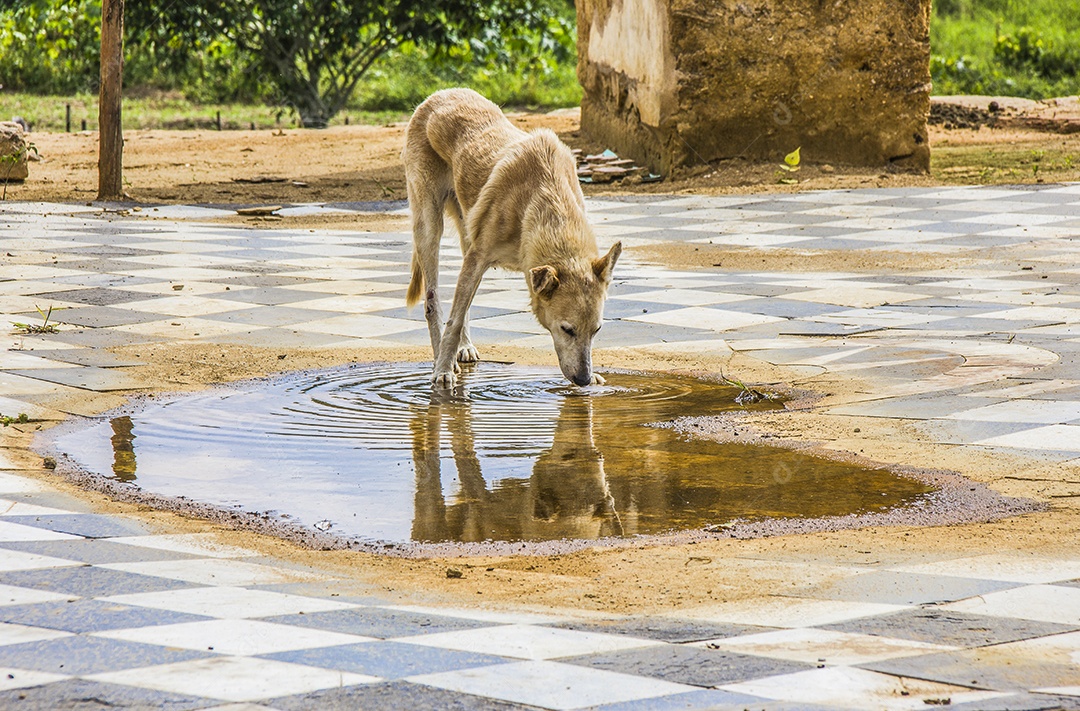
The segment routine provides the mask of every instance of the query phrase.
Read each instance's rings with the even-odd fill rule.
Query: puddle
[[[191,395],[146,400],[137,410],[58,434],[52,446],[78,468],[156,495],[273,514],[275,519],[356,541],[390,544],[497,541],[536,541],[638,536],[696,529],[737,519],[812,518],[881,512],[922,500],[931,486],[887,471],[820,459],[784,449],[697,440],[651,423],[736,410],[736,389],[687,377],[662,374],[610,373],[607,385],[580,389],[568,386],[557,370],[486,363],[467,369],[454,398],[437,398],[428,388],[428,368],[420,363],[361,365],[246,382]]]

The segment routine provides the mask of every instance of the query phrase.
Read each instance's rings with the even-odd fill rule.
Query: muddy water
[[[684,416],[709,415],[735,409],[736,389],[687,377],[659,374],[609,373],[607,385],[580,389],[568,386],[557,370],[483,363],[463,373],[463,384],[451,398],[431,393],[427,368],[418,364],[371,364],[256,381],[168,400],[152,400],[136,410],[60,436],[54,444],[81,467],[157,494],[268,512],[305,526],[368,542],[524,541],[652,534],[699,528],[740,518],[817,517],[881,511],[918,501],[929,491],[926,485],[888,472],[824,460],[786,450],[700,441],[651,425]]]

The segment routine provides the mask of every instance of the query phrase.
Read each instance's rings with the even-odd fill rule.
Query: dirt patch
[[[239,205],[404,200],[405,192],[400,156],[405,124],[381,126],[341,126],[323,130],[193,131],[130,131],[125,134],[125,184],[131,199],[145,203]],[[779,183],[792,177],[776,164],[737,158],[681,170],[657,183],[621,182],[584,187],[586,194],[739,194],[875,187],[909,187],[954,184],[1080,180],[1080,135],[1058,135],[1017,127],[974,130],[931,126],[932,163],[930,176],[827,165],[805,148],[797,184]],[[92,133],[31,133],[43,159],[32,164],[27,182],[8,186],[8,199],[18,200],[89,203],[96,195],[97,136]],[[593,155],[609,147],[582,134],[576,109],[543,114],[512,114],[510,119],[523,128],[549,127],[571,146]],[[346,218],[319,217],[253,223],[262,226],[353,229]]]
[[[663,613],[762,595],[828,580],[831,573],[820,564],[872,564],[884,561],[921,562],[949,555],[1020,552],[1026,555],[1074,555],[1073,542],[1080,533],[1080,516],[1070,502],[1078,501],[1068,482],[1075,479],[1075,467],[933,444],[913,423],[879,418],[827,417],[808,409],[756,414],[739,420],[739,432],[768,433],[770,442],[817,442],[820,450],[850,453],[888,464],[957,471],[1004,494],[1050,501],[1053,509],[993,522],[923,528],[901,526],[832,531],[744,540],[704,536],[674,545],[639,545],[627,548],[590,548],[560,555],[453,557],[420,560],[398,559],[350,550],[314,550],[256,531],[234,529],[234,520],[201,520],[81,490],[41,466],[41,458],[21,449],[41,424],[4,428],[4,443],[30,474],[86,499],[100,511],[131,514],[173,532],[214,532],[223,543],[250,547],[301,566],[314,566],[412,602],[538,608],[554,607],[609,613]],[[128,346],[113,351],[148,363],[127,371],[166,391],[198,389],[215,382],[362,360],[429,360],[427,348],[395,351],[267,349],[201,344]],[[752,383],[799,383],[826,394],[870,385],[832,376],[799,379],[784,369],[728,352],[672,352],[659,348],[600,349],[595,356],[598,366],[734,373]],[[542,350],[487,347],[483,356],[495,360],[551,364],[555,356]],[[704,436],[729,437],[720,420]],[[447,566],[463,571],[461,579],[446,579]]]
[[[984,126],[995,126],[1000,110],[984,110],[979,108],[950,103],[934,102],[931,106],[928,122],[932,125],[940,125],[947,129],[963,128],[968,129],[978,129]]]
[[[709,269],[715,268],[727,271],[835,272],[875,272],[888,271],[895,272],[949,269],[975,262],[973,258],[927,253],[905,253],[868,250],[826,250],[818,251],[781,248],[769,249],[742,248],[713,245],[668,242],[661,244],[630,248],[631,252],[639,259],[676,268]]]

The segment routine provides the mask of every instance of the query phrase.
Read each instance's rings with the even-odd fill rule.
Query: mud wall
[[[678,167],[739,157],[774,161],[801,145],[804,161],[929,170],[926,122],[929,114],[929,0],[578,0],[579,78],[583,86],[582,125],[583,131],[623,154],[666,174]]]

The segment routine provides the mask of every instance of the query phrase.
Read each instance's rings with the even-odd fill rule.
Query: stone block
[[[584,88],[582,127],[586,133],[622,155],[666,174],[680,167],[740,157],[778,161],[800,145],[805,162],[929,170],[929,149],[926,126],[930,107],[929,40],[930,0],[841,0],[827,3],[811,0],[584,0],[578,3],[579,78]]]

